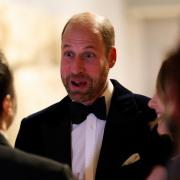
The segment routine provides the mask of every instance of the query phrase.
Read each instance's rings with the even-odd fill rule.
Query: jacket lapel
[[[107,119],[106,125],[105,127],[103,140],[100,154],[96,173],[96,179],[102,179],[106,177],[108,178],[108,174],[113,172],[117,172],[120,170],[114,168],[120,167],[123,162],[130,152],[128,152],[127,148],[128,146],[127,141],[128,141],[127,137],[129,137],[133,136],[133,131],[130,130],[134,127],[129,127],[131,126],[130,119],[132,119],[132,113],[134,116],[137,108],[132,97],[133,95],[130,91],[121,86],[119,83],[114,80],[112,80],[112,82],[114,86],[114,90],[110,107],[109,113]],[[133,151],[132,147],[131,150]]]
[[[71,123],[68,114],[65,114],[67,111],[69,100],[69,98],[67,97],[63,99],[63,103],[59,104],[58,105],[51,115],[52,115],[51,121],[52,120],[51,124],[48,123],[43,125],[43,132],[45,145],[45,154],[48,154],[48,157],[52,157],[54,159],[59,161],[60,162],[69,164],[70,167],[71,165]],[[58,109],[63,109],[60,114],[60,112]],[[64,113],[64,114],[62,113],[63,111]]]

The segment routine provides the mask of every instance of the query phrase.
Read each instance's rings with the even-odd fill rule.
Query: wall
[[[27,49],[25,51],[19,50],[20,55],[24,54],[28,56],[29,47],[35,47],[33,52],[35,52],[33,60],[28,63],[23,59],[18,58],[22,63],[17,63],[14,71],[16,82],[16,86],[18,97],[18,112],[14,123],[8,132],[9,138],[11,143],[14,144],[14,143],[22,118],[51,104],[60,100],[66,93],[61,82],[59,72],[59,58],[60,54],[59,41],[61,30],[66,21],[72,14],[83,11],[92,11],[107,16],[112,22],[115,28],[116,36],[116,44],[118,56],[116,65],[112,70],[110,76],[117,79],[128,88],[135,92],[151,96],[154,91],[154,86],[157,72],[159,68],[160,64],[164,57],[164,53],[173,46],[174,42],[179,34],[178,17],[180,11],[179,4],[175,3],[175,0],[165,0],[159,1],[139,0],[85,0],[69,0],[65,1],[55,0],[51,1],[47,0],[31,0],[27,1],[21,0],[3,0],[7,3],[13,3],[16,7],[20,7],[26,11],[31,11],[35,16],[37,11],[40,16],[48,16],[49,20],[44,22],[43,30],[39,32],[35,31],[32,33],[33,37],[21,42],[27,42],[21,46]],[[15,30],[20,33],[24,23],[35,30],[39,29],[38,22],[36,25],[27,21],[19,25]],[[49,34],[54,39],[47,43],[44,41]],[[36,44],[29,46],[30,41],[39,43],[39,45]],[[42,32],[46,33],[41,40],[37,38],[42,36]],[[48,47],[41,46],[46,44],[50,44]],[[48,30],[46,27],[54,27]],[[48,54],[44,54],[43,52],[49,52]],[[50,56],[52,58],[45,58]]]
[[[178,4],[170,3],[172,4],[163,3],[159,1],[158,5],[152,2],[150,6],[147,1],[142,1],[145,3],[142,3],[135,1],[133,5],[132,4],[128,4],[127,12],[128,16],[127,21],[127,30],[129,46],[126,48],[128,53],[127,56],[131,70],[129,72],[134,75],[133,77],[133,81],[129,80],[127,85],[136,92],[151,96],[153,95],[155,88],[156,75],[163,60],[168,52],[177,45],[177,43],[179,40],[179,23],[180,5],[180,1]]]
[[[60,34],[63,26],[67,20],[72,14],[84,11],[92,11],[107,16],[112,22],[115,28],[116,36],[116,43],[118,55],[118,60],[116,66],[111,72],[111,76],[120,80],[125,81],[124,70],[125,72],[125,45],[126,41],[125,39],[126,35],[125,24],[125,5],[123,0],[113,0],[113,2],[108,0],[98,0],[100,1],[92,0],[75,0],[62,1],[56,0],[51,1],[45,0],[31,0],[27,1],[21,0],[15,0],[11,1],[5,0],[1,0],[1,4],[5,3],[11,10],[5,12],[11,12],[11,13],[8,25],[13,32],[10,30],[9,38],[7,42],[11,44],[11,48],[4,48],[14,72],[16,89],[18,98],[18,112],[15,120],[8,132],[9,138],[11,143],[14,144],[21,120],[24,117],[62,99],[66,93],[60,79],[59,70],[60,42]],[[31,14],[33,18],[26,19]],[[24,37],[18,36],[22,34]],[[13,17],[17,17],[14,20]]]

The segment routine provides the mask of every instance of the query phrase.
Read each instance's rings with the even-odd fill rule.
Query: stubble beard
[[[101,96],[105,89],[107,80],[108,73],[108,69],[106,68],[104,68],[101,72],[97,80],[93,80],[90,76],[87,75],[81,76],[85,78],[88,83],[88,88],[84,92],[80,90],[76,90],[72,91],[70,88],[69,84],[71,83],[70,80],[72,75],[67,76],[69,77],[63,78],[62,77],[62,81],[64,85],[69,96],[73,101],[85,104],[86,102],[95,100],[97,97]]]

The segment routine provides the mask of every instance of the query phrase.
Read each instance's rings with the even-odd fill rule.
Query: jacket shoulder
[[[148,116],[148,121],[152,121],[155,120],[156,116],[156,112],[148,106],[148,101],[149,103],[150,98],[146,96],[138,94],[133,94],[134,99],[137,107],[140,111],[142,114],[142,116],[146,119]]]
[[[134,111],[139,113],[143,119],[146,119],[147,121],[151,121],[155,119],[156,118],[156,114],[154,110],[148,107],[148,103],[150,99],[150,98],[144,95],[134,93],[123,86],[117,81],[112,79],[111,80],[111,81],[114,87],[113,100],[113,101],[117,103],[119,107],[126,109],[130,110],[134,110]]]
[[[68,96],[65,97],[65,98],[58,102],[41,110],[29,115],[30,116],[25,117],[22,121],[23,124],[25,120],[26,123],[30,123],[36,121],[36,124],[43,122],[42,121],[44,122],[52,120],[55,122],[55,121],[57,118],[58,117],[62,117],[65,113],[66,111],[67,113],[68,104],[70,100]]]
[[[71,173],[68,165],[59,163],[50,159],[32,154],[24,152],[15,148],[15,149],[6,146],[0,145],[0,154],[3,156],[0,156],[0,166],[2,171],[1,172],[1,178],[4,179],[8,179],[12,178],[19,179],[28,179],[28,180],[36,178],[51,179],[51,178],[58,179],[58,178],[63,179],[71,179]],[[10,169],[12,170],[9,174],[8,170]]]

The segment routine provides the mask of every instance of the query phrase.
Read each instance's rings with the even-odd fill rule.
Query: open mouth
[[[85,87],[87,83],[86,81],[73,81],[72,79],[71,84],[72,85],[75,87]]]

